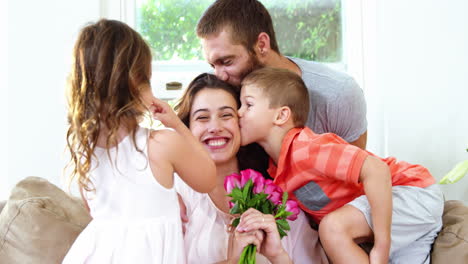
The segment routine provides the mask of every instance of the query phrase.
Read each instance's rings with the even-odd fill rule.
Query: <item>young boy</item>
[[[395,158],[379,158],[373,154],[351,145],[333,133],[316,134],[304,125],[306,121],[309,108],[309,96],[302,79],[296,74],[287,70],[266,67],[252,72],[243,80],[241,91],[241,107],[239,111],[242,145],[246,145],[255,142],[259,143],[270,156],[269,173],[277,184],[290,194],[300,205],[319,224],[319,234],[323,247],[333,263],[388,263],[429,263],[431,246],[442,225],[441,217],[443,210],[443,195],[428,170],[418,165],[412,165],[402,161],[397,162]],[[374,246],[368,255],[357,245],[363,242],[373,242]]]

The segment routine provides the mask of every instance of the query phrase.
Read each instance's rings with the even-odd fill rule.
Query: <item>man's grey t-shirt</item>
[[[348,142],[352,142],[358,139],[363,133],[367,131],[366,106],[364,95],[362,90],[352,77],[344,73],[333,70],[322,64],[297,58],[287,57],[299,67],[302,73],[302,78],[309,92],[310,104],[310,109],[307,124],[305,124],[318,134],[330,132],[338,135]]]

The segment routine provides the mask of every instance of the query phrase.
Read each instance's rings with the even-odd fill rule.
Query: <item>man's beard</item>
[[[247,75],[253,71],[264,67],[266,65],[264,65],[257,59],[256,55],[249,52],[249,61],[247,62],[248,66],[245,70],[241,71],[241,73],[239,74],[241,82]]]

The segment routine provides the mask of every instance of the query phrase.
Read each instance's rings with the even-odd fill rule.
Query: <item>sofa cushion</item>
[[[56,186],[44,179],[37,177],[28,177],[17,184],[13,189],[10,197],[0,215],[0,258],[3,263],[61,263],[68,250],[80,232],[84,229],[91,219],[80,199],[70,196]]]
[[[462,263],[468,263],[468,207],[464,205],[461,201],[451,200],[445,202],[443,218],[443,226],[434,243],[431,257],[433,264]]]

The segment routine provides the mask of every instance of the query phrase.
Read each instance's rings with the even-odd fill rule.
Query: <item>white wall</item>
[[[368,103],[369,137],[369,148],[377,154],[384,156],[391,155],[403,160],[424,165],[439,179],[458,162],[468,158],[465,149],[468,145],[468,46],[468,19],[463,12],[468,9],[468,2],[461,0],[369,1],[361,1],[364,5],[363,20],[364,24],[362,50],[363,54],[363,81]],[[102,6],[116,0],[52,0],[44,1],[18,1],[0,2],[0,32],[2,37],[0,49],[0,84],[2,89],[0,99],[0,116],[2,123],[0,138],[0,199],[5,199],[13,186],[20,180],[29,175],[38,175],[59,184],[65,162],[63,156],[65,145],[66,115],[64,92],[65,79],[70,66],[72,47],[78,31],[85,22],[98,19]],[[447,199],[461,199],[468,203],[468,176],[457,184],[443,187]]]
[[[394,156],[402,160],[423,165],[429,169],[437,179],[442,178],[457,162],[468,159],[468,154],[465,150],[468,146],[468,21],[466,14],[468,2],[464,0],[439,1],[435,0],[415,0],[411,1],[395,0],[393,1],[378,1],[376,7],[376,48],[375,53],[376,69],[367,69],[376,72],[374,83],[376,87],[366,87],[369,93],[380,96],[368,97],[369,109],[369,136],[372,142],[377,137],[379,142],[384,142],[384,146],[378,154]],[[447,199],[461,199],[468,203],[468,176],[456,184],[442,186]],[[373,127],[378,131],[383,127],[383,133],[374,134]]]
[[[20,180],[27,176],[34,175],[44,177],[61,186],[62,169],[66,163],[64,156],[66,127],[66,107],[64,94],[65,80],[71,66],[72,49],[79,30],[85,23],[99,18],[99,1],[93,0],[55,0],[41,1],[30,0],[26,1],[10,1],[6,4],[2,4],[2,21],[4,9],[8,12],[6,34],[8,47],[1,46],[2,54],[7,51],[8,81],[5,85],[9,92],[5,98],[3,90],[0,104],[2,105],[2,130],[7,127],[6,131],[8,140],[7,153],[4,153],[4,136],[2,131],[2,155],[7,155],[8,169],[1,171],[0,194],[0,199],[6,199],[11,188]],[[9,112],[4,120],[3,117],[5,100]],[[1,62],[3,70],[5,62]],[[2,169],[4,160],[2,156]]]
[[[5,37],[7,35],[8,11],[8,2],[1,0],[0,3],[0,36],[3,36],[0,39],[0,106],[0,169],[0,201],[4,196],[4,195],[8,190],[7,182],[8,174],[8,137],[9,139],[7,125],[8,127],[9,107],[9,99],[7,86],[8,82],[8,69],[7,65],[8,55],[8,42]]]

